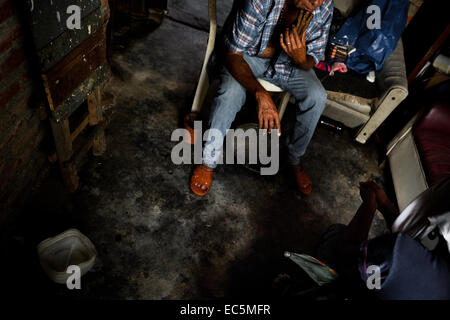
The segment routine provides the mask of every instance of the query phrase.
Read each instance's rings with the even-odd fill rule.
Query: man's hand
[[[306,62],[306,47],[305,43],[306,39],[305,31],[300,37],[295,27],[286,28],[284,35],[281,32],[280,37],[280,44],[282,48],[296,63],[301,64]]]
[[[283,33],[280,34],[280,44],[282,48],[293,61],[301,68],[305,70],[311,69],[315,63],[314,59],[306,54],[306,34],[305,32],[300,36],[294,26],[289,29],[288,27],[283,35]]]
[[[278,129],[278,135],[281,136],[281,131],[280,122],[277,109],[269,93],[265,90],[257,91],[255,96],[257,101],[258,106],[258,110],[259,128],[264,129],[268,129],[270,134],[272,129]]]
[[[277,109],[270,95],[257,80],[249,66],[244,59],[242,54],[238,54],[228,51],[226,57],[227,68],[233,76],[246,90],[254,95],[258,105],[259,128],[267,130],[268,129],[270,134],[272,129],[278,129],[278,135],[281,136],[280,126],[280,122]]]

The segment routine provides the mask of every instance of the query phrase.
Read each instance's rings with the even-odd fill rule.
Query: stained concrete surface
[[[16,293],[54,297],[116,299],[206,299],[245,296],[271,296],[271,284],[284,262],[283,251],[313,254],[322,233],[333,223],[348,223],[361,203],[358,182],[371,177],[386,185],[383,172],[377,165],[378,154],[374,144],[360,145],[353,141],[351,131],[338,134],[321,127],[316,132],[304,158],[304,164],[314,183],[313,194],[302,198],[295,190],[291,175],[283,162],[279,173],[274,176],[261,176],[238,165],[226,165],[218,168],[209,194],[201,199],[190,191],[188,183],[193,166],[189,165],[174,165],[170,158],[172,147],[177,143],[170,140],[173,129],[180,128],[180,119],[189,110],[202,62],[207,37],[206,33],[167,19],[155,31],[123,44],[116,44],[113,60],[115,74],[104,90],[104,105],[106,116],[110,122],[106,130],[107,152],[99,157],[90,157],[80,173],[81,188],[72,195],[64,191],[57,167],[30,199],[25,210],[3,236],[10,264],[4,267],[11,276],[7,281]],[[51,283],[41,270],[36,253],[36,244],[69,228],[77,228],[90,238],[98,250],[98,258],[93,269],[82,278],[82,290],[69,291],[66,287]],[[371,231],[371,238],[386,231],[384,221],[377,215]],[[290,106],[283,122],[288,126],[294,107]]]

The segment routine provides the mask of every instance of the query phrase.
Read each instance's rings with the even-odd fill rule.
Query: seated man
[[[259,127],[266,130],[277,129],[280,136],[281,130],[277,109],[269,94],[256,79],[262,78],[280,87],[294,96],[298,105],[296,122],[293,132],[287,137],[288,161],[292,166],[299,189],[304,194],[309,194],[312,189],[311,180],[300,165],[300,159],[304,154],[315,130],[318,121],[324,109],[327,97],[326,92],[312,68],[323,59],[333,12],[333,0],[244,0],[233,23],[224,38],[225,45],[228,49],[225,55],[225,65],[221,71],[219,88],[213,101],[210,122],[211,129],[218,129],[225,136],[237,113],[245,103],[247,91],[255,97],[257,104]],[[197,195],[204,196],[210,188],[214,169],[220,156],[220,148],[215,149],[209,138],[204,147],[203,164],[196,167],[191,178],[191,189]],[[312,19],[300,35],[293,25],[299,16],[306,11],[312,13]]]

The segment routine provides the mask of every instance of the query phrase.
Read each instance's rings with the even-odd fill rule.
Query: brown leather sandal
[[[298,188],[299,188],[300,192],[304,194],[305,195],[309,195],[312,191],[312,182],[305,170],[298,164],[296,165],[292,165],[292,166],[295,176]]]
[[[193,173],[191,177],[190,187],[193,192],[197,195],[199,196],[203,196],[207,194],[211,186],[214,169],[209,167],[205,165],[197,165],[193,172]],[[202,186],[205,186],[207,188],[205,190],[200,187],[194,184],[198,184]]]

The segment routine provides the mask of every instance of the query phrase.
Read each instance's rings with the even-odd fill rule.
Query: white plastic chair
[[[208,0],[209,14],[210,26],[209,37],[205,57],[202,68],[196,91],[191,110],[191,112],[196,113],[200,112],[209,87],[209,80],[207,72],[207,67],[214,49],[217,31],[216,0]],[[281,120],[291,96],[289,92],[284,92],[278,109],[279,117],[281,122]],[[283,90],[277,86],[269,82],[262,79],[258,79],[259,83],[269,92],[283,92]]]

